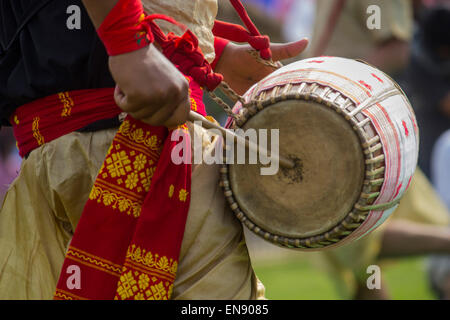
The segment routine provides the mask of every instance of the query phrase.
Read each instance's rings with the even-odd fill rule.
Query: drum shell
[[[290,237],[285,234],[275,232],[263,224],[253,222],[242,208],[245,200],[234,194],[229,182],[229,172],[233,169],[233,165],[224,166],[222,177],[222,184],[227,185],[226,196],[239,219],[256,234],[278,245],[291,248],[310,250],[337,246],[363,237],[385,221],[395,209],[398,202],[408,187],[416,167],[418,151],[418,130],[414,114],[408,100],[398,85],[389,77],[378,69],[358,61],[335,57],[322,57],[303,60],[281,68],[250,89],[244,96],[246,103],[244,107],[238,102],[233,111],[240,113],[240,120],[234,123],[235,127],[245,126],[246,122],[264,109],[286,100],[313,101],[333,110],[347,120],[360,140],[362,150],[365,154],[364,184],[359,198],[348,215],[328,231],[321,234],[307,237]],[[382,144],[377,150],[373,150],[374,146]],[[383,159],[375,162],[374,158]]]

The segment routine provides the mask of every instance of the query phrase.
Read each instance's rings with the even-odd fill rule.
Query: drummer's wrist
[[[104,1],[92,0],[83,0],[82,2],[88,13],[90,18],[96,29],[98,29],[109,13],[114,7],[117,4],[118,0],[108,0]]]
[[[218,71],[218,69],[217,67],[225,50],[228,45],[229,45],[230,41],[226,39],[219,37],[215,37],[214,40],[215,58],[211,65],[214,71]]]

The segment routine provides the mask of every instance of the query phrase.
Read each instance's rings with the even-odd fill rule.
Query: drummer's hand
[[[131,116],[148,124],[156,126],[165,126],[171,128],[175,127],[186,122],[190,110],[189,93],[189,86],[186,79],[175,67],[172,63],[168,60],[152,45],[139,50],[124,54],[110,57],[109,64],[112,75],[117,84],[114,96],[117,105],[124,111],[130,114]]]
[[[243,94],[253,85],[274,71],[274,68],[262,64],[258,61],[248,52],[251,48],[250,45],[238,45],[230,42],[225,48],[220,59],[217,64],[215,71],[222,74],[226,82],[239,94]],[[278,61],[296,57],[305,50],[308,44],[308,40],[306,38],[299,41],[285,44],[271,44],[271,48],[274,61]]]

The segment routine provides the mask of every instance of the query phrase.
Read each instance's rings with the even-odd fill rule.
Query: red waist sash
[[[191,165],[186,163],[175,165],[171,159],[172,150],[180,143],[185,143],[182,156],[190,159],[190,138],[185,125],[171,131],[164,127],[153,127],[127,116],[118,130],[96,179],[66,254],[54,297],[56,299],[167,299],[171,297],[178,264],[178,259],[190,202]],[[114,103],[112,89],[99,89],[67,92],[47,97],[20,107],[11,118],[21,155],[24,155],[43,144],[98,120],[110,118],[122,112]],[[191,109],[205,115],[201,88],[190,79]]]
[[[82,128],[96,121],[111,118],[118,115],[122,112],[116,105],[113,98],[114,88],[103,88],[105,89],[83,90],[64,92],[43,98],[24,105],[18,108],[10,118],[20,155],[23,157],[36,148],[61,136]]]
[[[96,89],[77,90],[68,92],[63,92],[36,100],[20,107],[13,113],[9,120],[12,125],[20,156],[24,157],[33,150],[44,144],[64,135],[80,129],[100,120],[112,118],[122,113],[121,109],[115,104],[113,96],[114,88],[102,88]],[[203,101],[203,91],[198,83],[194,82],[191,77],[185,77],[189,80],[191,100],[191,109],[203,115],[207,113]]]

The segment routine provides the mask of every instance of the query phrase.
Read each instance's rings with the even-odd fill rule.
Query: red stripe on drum
[[[396,177],[396,181],[395,185],[397,186],[399,182],[400,177],[401,167],[400,167],[402,159],[400,145],[400,141],[397,129],[386,111],[385,108],[383,108],[379,102],[375,105],[378,106],[385,116],[389,123],[393,131],[395,138],[396,147],[397,153],[397,161],[396,170],[397,168]],[[391,198],[387,201],[391,201],[396,198],[395,197],[395,196]]]
[[[409,131],[406,123],[403,119],[402,124],[404,128],[406,137],[410,136],[409,135]]]
[[[383,83],[385,82],[379,77],[375,74],[373,73],[370,74],[380,82]]]
[[[378,102],[372,109],[372,111],[375,106],[379,108],[373,113],[366,109],[362,112],[370,118],[382,142],[384,154],[385,154],[385,180],[388,181],[392,178],[392,169],[396,169],[395,182],[394,187],[389,188],[388,184],[384,182],[379,196],[375,202],[375,204],[384,203],[392,201],[399,194],[394,192],[398,185],[400,177],[401,154],[399,136],[396,128],[394,124],[383,106]],[[382,217],[385,210],[381,211],[370,211],[368,218],[361,226],[361,227],[352,234],[352,239],[362,236],[374,227]],[[393,135],[395,139],[396,150],[391,150],[392,143],[390,143],[391,139],[387,139],[385,132],[381,128],[386,128],[390,127],[391,132],[387,131],[386,134],[390,136]],[[389,156],[396,151],[397,157],[393,159]],[[377,110],[382,112],[376,112]]]
[[[300,75],[303,73],[317,72],[335,76],[339,78],[347,81],[357,86],[370,98],[371,94],[365,86],[352,79],[337,73],[320,69],[312,68],[306,69],[300,69],[287,71],[282,73],[278,73],[263,80],[257,85],[256,95],[263,91],[270,89],[276,86],[285,85],[290,83],[293,84],[293,81],[304,80],[308,79]],[[277,78],[286,76],[291,74],[299,74],[298,78],[289,78],[284,81]],[[325,84],[331,87],[335,87],[335,83],[327,83]],[[354,103],[358,104],[362,101],[355,99]],[[309,79],[315,81],[313,82],[321,83],[316,79]],[[269,82],[273,82],[275,79],[277,81],[271,84]],[[349,92],[341,92],[345,95]]]
[[[394,199],[397,197],[403,185],[401,182],[400,184],[397,188],[393,198]]]

